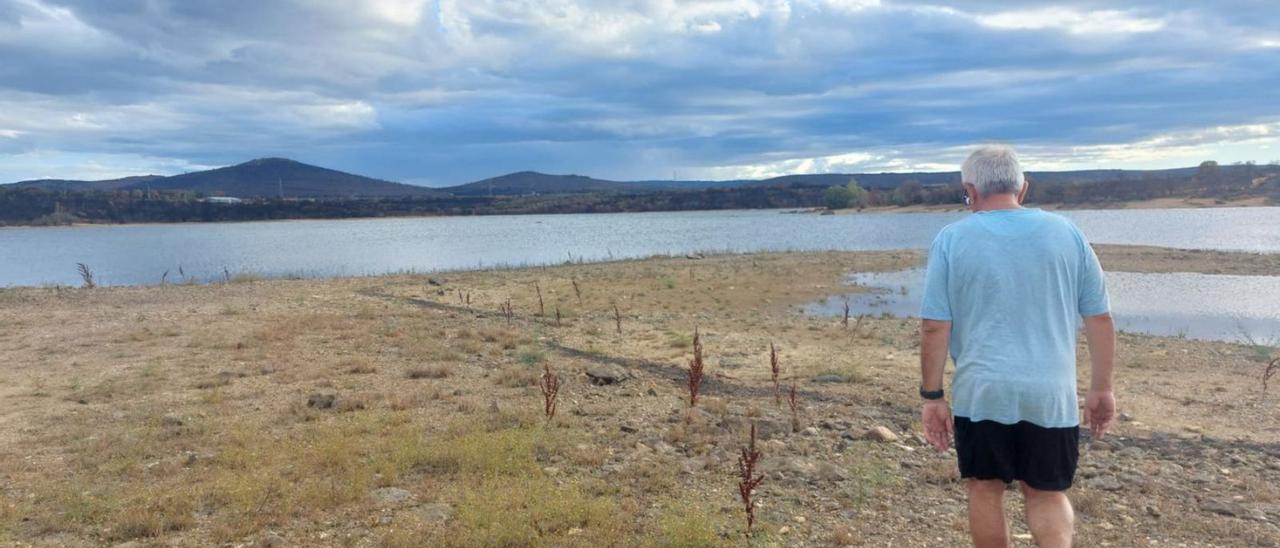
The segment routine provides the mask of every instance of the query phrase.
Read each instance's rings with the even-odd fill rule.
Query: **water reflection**
[[[1193,273],[1147,273],[1107,272],[1107,279],[1117,326],[1122,331],[1167,336],[1182,336],[1195,339],[1280,344],[1280,277],[1260,276],[1213,275]],[[849,282],[871,290],[831,298],[806,306],[806,312],[815,315],[841,315],[847,297],[851,315],[918,317],[924,273],[922,269],[883,273],[858,273],[850,276]]]

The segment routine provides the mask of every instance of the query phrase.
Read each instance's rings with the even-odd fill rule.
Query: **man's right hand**
[[[922,416],[922,424],[926,438],[937,451],[946,451],[950,445],[950,441],[953,430],[953,421],[948,402],[944,399],[926,400],[923,405]]]
[[[1115,416],[1115,400],[1112,391],[1090,390],[1087,394],[1084,409],[1084,424],[1090,428],[1095,439],[1102,439],[1113,424]]]

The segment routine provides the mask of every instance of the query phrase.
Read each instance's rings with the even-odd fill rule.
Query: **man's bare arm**
[[[928,391],[935,391],[943,388],[945,365],[948,351],[951,326],[951,321],[927,320],[921,321],[921,388]]]
[[[1113,392],[1113,372],[1116,340],[1114,322],[1109,313],[1084,318],[1084,326],[1091,363],[1091,375],[1090,388],[1086,397],[1084,415],[1084,423],[1092,429],[1093,437],[1102,438],[1112,425],[1115,415],[1115,402]]]
[[[951,321],[922,320],[921,329],[921,389],[928,391],[934,391],[942,389],[951,328]],[[922,425],[927,439],[938,451],[945,451],[950,444],[950,437],[953,429],[950,409],[945,399],[924,401],[922,411]]]

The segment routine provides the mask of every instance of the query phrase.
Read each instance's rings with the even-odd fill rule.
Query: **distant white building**
[[[224,204],[238,204],[243,202],[243,200],[239,198],[234,197],[218,196],[212,197],[207,197],[203,200],[209,203]]]

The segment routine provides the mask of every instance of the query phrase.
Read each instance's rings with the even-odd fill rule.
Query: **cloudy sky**
[[[1161,1],[1000,2],[901,0],[39,0],[0,0],[0,182],[39,177],[100,178],[149,173],[170,174],[277,155],[382,178],[431,185],[454,184],[523,169],[620,179],[765,177],[789,172],[953,170],[968,146],[993,140],[1017,145],[1030,169],[1185,166],[1207,159],[1267,162],[1280,159],[1280,16],[1273,0]]]

